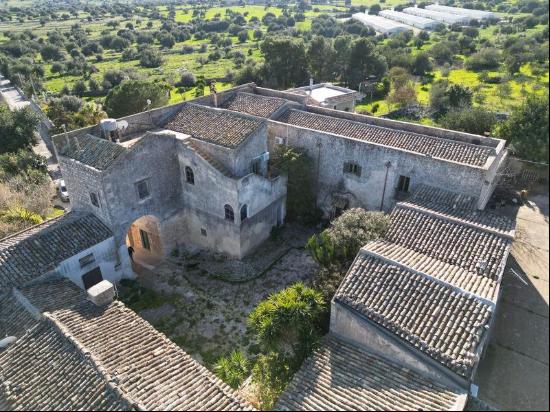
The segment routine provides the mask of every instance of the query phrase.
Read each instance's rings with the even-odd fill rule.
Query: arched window
[[[224,207],[225,215],[225,219],[229,221],[234,221],[234,213],[233,208],[229,205],[226,204]]]
[[[247,219],[248,215],[247,205],[246,204],[242,206],[240,210],[240,215],[241,221],[243,221]]]
[[[195,185],[194,184],[194,173],[191,167],[187,166],[185,167],[186,181],[187,183]]]

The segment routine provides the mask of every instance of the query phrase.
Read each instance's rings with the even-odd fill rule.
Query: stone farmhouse
[[[112,230],[121,276],[132,276],[126,248],[131,245],[143,260],[159,258],[179,250],[210,249],[238,259],[246,256],[268,237],[272,227],[283,224],[285,218],[286,178],[269,167],[269,153],[284,145],[304,150],[314,160],[319,206],[328,217],[334,217],[347,208],[362,207],[372,210],[390,210],[400,198],[405,197],[421,183],[439,188],[452,188],[457,193],[476,197],[479,210],[484,208],[495,186],[499,169],[508,154],[503,140],[360,115],[309,104],[309,96],[291,92],[280,92],[248,84],[218,94],[116,120],[107,120],[98,125],[53,137],[61,169],[72,198],[73,210],[93,214]]]
[[[47,409],[170,410],[246,410],[252,407],[171,341],[118,301],[99,302],[86,296],[99,284],[134,276],[128,250],[131,245],[141,262],[153,262],[175,252],[206,249],[239,259],[254,251],[270,234],[271,228],[284,224],[287,178],[270,167],[269,156],[280,144],[305,151],[314,161],[318,205],[328,218],[352,207],[391,211],[391,228],[383,239],[363,246],[332,301],[330,331],[316,353],[306,361],[278,402],[277,410],[388,409],[463,410],[491,332],[501,292],[500,285],[514,233],[514,224],[485,210],[507,155],[504,141],[324,108],[311,102],[307,94],[270,90],[247,84],[221,93],[115,120],[109,118],[94,126],[53,137],[57,157],[72,200],[72,212],[0,240],[0,408],[8,410]]]
[[[277,410],[339,410],[344,409],[383,410],[401,408],[412,410],[463,410],[470,392],[474,392],[476,370],[487,346],[501,293],[501,282],[514,235],[514,225],[509,219],[476,209],[478,199],[424,186],[408,200],[397,204],[392,212],[390,229],[383,239],[366,244],[356,257],[331,304],[330,332],[311,359],[307,360],[279,400]]]

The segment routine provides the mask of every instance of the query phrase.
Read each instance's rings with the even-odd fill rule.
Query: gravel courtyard
[[[229,260],[220,255],[201,253],[193,256],[171,257],[153,269],[135,268],[139,272],[137,286],[146,291],[151,289],[155,292],[147,308],[137,308],[141,315],[202,363],[210,367],[219,357],[236,349],[243,349],[253,356],[258,348],[247,332],[247,316],[257,303],[271,294],[299,281],[307,283],[316,271],[317,265],[303,247],[313,230],[300,227],[287,226],[252,255],[241,261]],[[123,301],[127,292],[123,286],[120,291]]]

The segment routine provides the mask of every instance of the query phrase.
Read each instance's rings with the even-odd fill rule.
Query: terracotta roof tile
[[[424,377],[417,373],[361,349],[329,334],[323,340],[318,349],[302,366],[277,402],[276,410],[355,410],[359,411],[370,410],[462,410],[467,397],[465,393],[451,389]]]
[[[90,213],[71,212],[57,218],[49,220],[39,225],[0,240],[0,289],[8,287],[17,287],[37,278],[53,269],[63,261],[88,248],[112,236],[111,231],[96,217]]]
[[[281,122],[333,134],[349,137],[398,149],[404,150],[432,157],[479,167],[483,167],[490,156],[494,154],[495,150],[489,147],[476,145],[388,128],[322,115],[292,109],[287,111],[277,120]]]
[[[131,410],[130,405],[114,392],[89,358],[82,353],[54,326],[50,320],[44,319],[22,337],[0,354],[0,409],[5,410]]]
[[[251,134],[263,125],[263,121],[244,116],[233,112],[216,109],[190,104],[186,104],[165,126],[164,128],[177,132],[189,135],[196,139],[231,148],[235,148],[241,143]]]
[[[239,92],[233,95],[229,100],[224,103],[221,107],[232,111],[240,112],[260,117],[268,118],[272,115],[279,109],[286,104],[287,101],[281,98],[269,97],[248,93]]]
[[[371,256],[366,250],[362,250],[353,264],[335,296],[335,300],[350,307],[462,376],[468,377],[479,360],[477,352],[479,344],[483,337],[492,314],[492,307],[448,285],[377,257]]]
[[[117,158],[127,151],[125,147],[114,142],[95,136],[88,134],[83,134],[69,138],[69,144],[60,134],[55,143],[57,147],[60,155],[73,159],[99,170],[105,170],[111,166]]]

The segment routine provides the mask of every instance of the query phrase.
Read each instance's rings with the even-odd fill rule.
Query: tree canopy
[[[153,83],[141,80],[129,80],[123,82],[116,87],[110,90],[105,100],[105,109],[109,116],[117,118],[137,113],[145,110],[163,106],[167,104],[169,99],[168,92],[168,87],[163,83]]]
[[[529,96],[523,104],[513,111],[511,115],[497,130],[497,135],[502,138],[508,141],[517,156],[527,160],[544,162],[548,162],[549,158],[549,102],[548,97],[541,97]]]
[[[37,127],[40,121],[38,115],[28,107],[18,110],[11,111],[7,106],[0,106],[0,153],[15,152],[20,149],[29,149],[37,143],[35,133]]]

